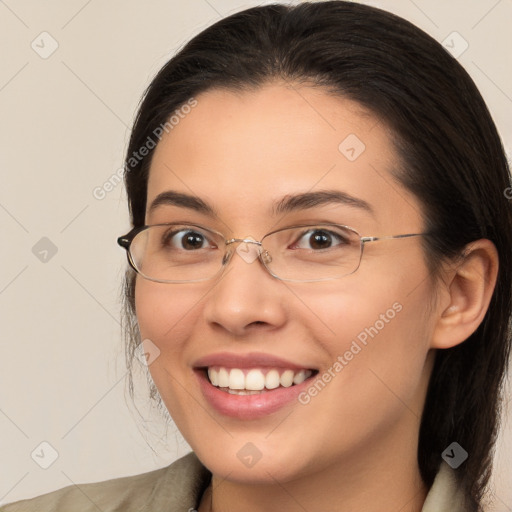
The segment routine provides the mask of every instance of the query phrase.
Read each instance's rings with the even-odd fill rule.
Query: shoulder
[[[104,512],[149,512],[153,510],[185,511],[196,506],[202,492],[209,482],[210,474],[197,458],[193,452],[166,467],[142,474],[93,483],[74,485],[30,499],[9,504],[0,508],[0,512],[96,512],[100,510]]]

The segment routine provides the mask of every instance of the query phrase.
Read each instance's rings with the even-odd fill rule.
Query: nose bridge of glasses
[[[244,238],[242,239],[238,238],[234,238],[226,240],[225,243],[226,246],[231,244],[234,243],[252,243],[261,246],[262,244],[261,242],[253,239],[254,238],[249,237],[248,238]]]
[[[272,258],[268,251],[264,249],[262,245],[262,241],[255,240],[251,237],[241,239],[239,238],[234,238],[225,240],[225,245],[227,249],[229,245],[235,243],[254,244],[258,246],[258,255],[263,263],[267,264],[272,262]],[[224,264],[230,259],[230,255],[225,255]],[[235,251],[227,251],[232,254]],[[245,260],[241,253],[239,253],[243,258]]]

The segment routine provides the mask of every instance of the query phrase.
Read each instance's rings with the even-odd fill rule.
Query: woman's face
[[[405,445],[415,458],[419,423],[432,363],[430,343],[434,320],[426,312],[434,294],[421,246],[421,237],[367,243],[358,271],[339,279],[317,282],[285,282],[270,276],[258,259],[252,261],[236,251],[225,272],[214,280],[193,283],[163,284],[136,277],[136,308],[142,339],[150,340],[160,351],[149,370],[168,410],[191,447],[211,472],[239,481],[286,481],[328,468],[334,464],[361,467],[385,453],[399,453]],[[196,98],[198,104],[166,134],[156,148],[149,174],[146,225],[173,222],[191,223],[222,232],[226,238],[252,238],[258,240],[274,229],[305,223],[333,223],[351,226],[363,236],[381,236],[423,232],[419,203],[391,175],[400,165],[386,126],[356,104],[313,87],[292,88],[276,83],[252,92],[207,91]],[[211,367],[237,387],[237,379],[280,387],[253,395],[232,394],[210,383],[204,367]],[[156,197],[168,191],[195,196],[211,207],[217,215],[168,200],[149,210]],[[284,213],[274,214],[275,206],[300,194],[313,194],[308,201],[295,201]],[[323,202],[313,195],[320,191],[340,192],[341,199]],[[289,386],[292,376],[299,384]]]

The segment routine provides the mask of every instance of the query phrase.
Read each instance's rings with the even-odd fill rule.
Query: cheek
[[[185,286],[156,283],[138,278],[135,289],[135,301],[137,318],[142,338],[148,338],[156,344],[162,352],[175,351],[179,350],[186,333],[197,320],[198,307],[201,296],[189,285]]]
[[[302,302],[301,311],[297,310],[295,315],[303,317],[305,325],[309,325],[315,332],[315,338],[327,348],[329,353],[342,353],[350,348],[352,341],[357,341],[362,347],[369,346],[369,340],[383,337],[403,314],[406,301],[399,282],[382,281],[380,283],[374,280],[365,284],[354,276],[338,282],[333,281],[313,289],[305,290],[301,296]]]
[[[183,361],[187,359],[187,341],[191,331],[198,322],[198,313],[201,298],[203,294],[193,290],[191,286],[185,287],[151,282],[141,278],[137,281],[135,289],[135,301],[137,317],[142,340],[150,340],[158,349],[158,355],[149,366],[149,372],[168,410],[176,423],[183,432],[190,432],[195,426],[191,421],[189,412],[193,407],[188,393],[183,393],[183,389],[191,387],[192,373]]]
[[[195,291],[189,285],[187,288],[176,285],[162,284],[141,279],[136,283],[135,294],[135,301],[137,317],[142,340],[148,340],[158,348],[154,351],[159,355],[149,366],[150,374],[170,413],[180,419],[187,404],[182,403],[183,395],[183,385],[188,386],[190,377],[189,369],[184,363],[187,359],[187,341],[192,331],[198,323],[198,314],[202,294]]]
[[[433,330],[432,320],[428,316],[427,305],[431,301],[432,289],[427,278],[412,290],[408,272],[403,272],[403,276],[395,279],[369,280],[347,278],[343,285],[331,283],[316,292],[309,294],[306,306],[309,311],[309,326],[315,326],[313,335],[330,357],[330,373],[337,377],[333,379],[338,383],[331,387],[338,390],[339,396],[347,394],[360,397],[354,405],[374,402],[377,406],[384,396],[392,397],[394,393],[407,401],[415,401],[414,394],[421,380]],[[325,379],[331,381],[327,374]]]
[[[357,447],[359,442],[378,439],[384,431],[404,416],[414,424],[421,416],[424,394],[429,375],[425,364],[428,352],[430,327],[424,311],[430,292],[429,286],[424,284],[408,295],[410,289],[396,282],[392,287],[388,280],[387,284],[374,283],[369,288],[359,282],[359,291],[350,290],[319,296],[309,302],[311,309],[319,312],[322,322],[316,321],[318,328],[315,332],[330,360],[327,367],[318,375],[319,382],[317,386],[311,386],[302,397],[301,403],[311,411],[322,411],[322,415],[309,414],[310,430],[321,432],[326,439],[333,439],[333,453],[337,444],[342,443],[347,449]],[[326,336],[326,324],[332,332]]]

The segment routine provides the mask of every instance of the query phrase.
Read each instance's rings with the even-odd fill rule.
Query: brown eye
[[[349,242],[342,235],[331,231],[323,229],[312,229],[314,230],[309,230],[303,234],[293,248],[309,249],[318,250],[327,249],[337,245],[343,245]]]
[[[165,233],[162,239],[162,246],[182,250],[191,251],[205,248],[210,246],[207,237],[201,233],[196,231],[183,229],[181,230],[176,230]]]

